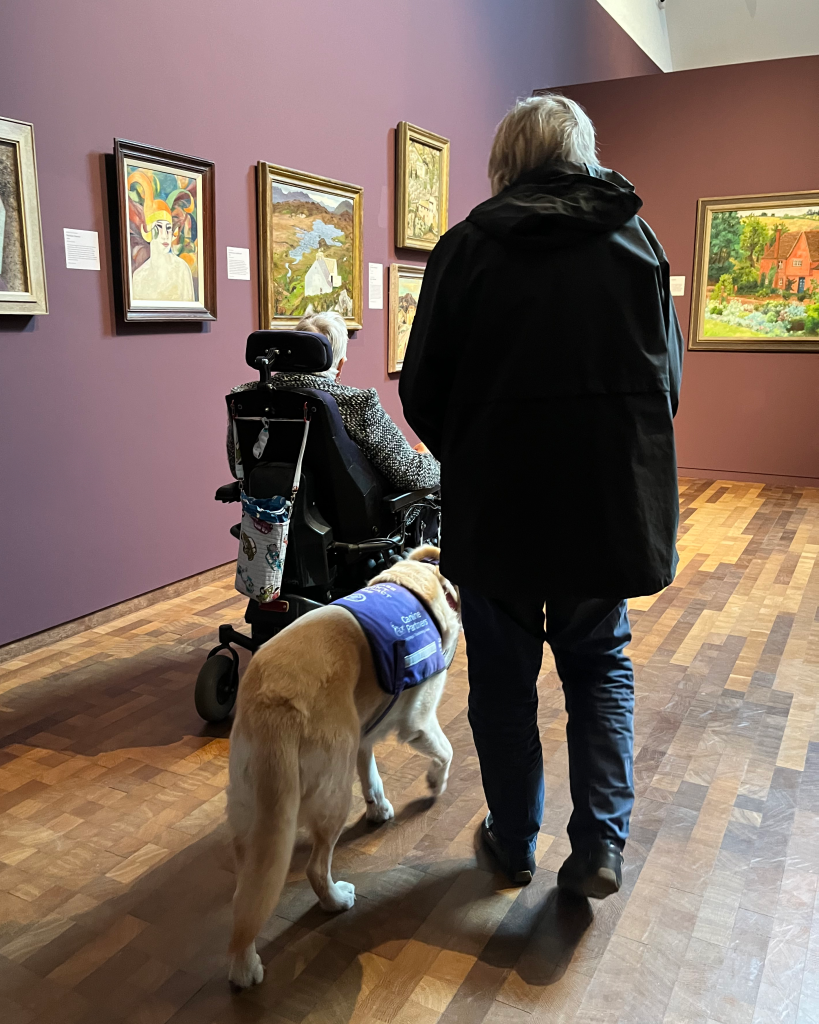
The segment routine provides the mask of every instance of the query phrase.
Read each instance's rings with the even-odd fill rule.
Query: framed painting
[[[260,318],[262,329],[294,327],[303,316],[312,312],[336,311],[342,314],[350,331],[361,329],[363,294],[363,192],[361,187],[260,161],[258,169]]]
[[[781,352],[819,352],[819,191],[699,199],[689,347],[693,350]]]
[[[215,320],[217,316],[215,267],[216,259],[214,198],[215,192],[215,170],[212,162],[120,139],[114,139],[117,179],[122,281],[122,316],[127,321]]]
[[[36,315],[48,313],[48,309],[33,126],[29,123],[0,117],[0,314]]]
[[[389,331],[388,354],[388,373],[397,373],[401,371],[420,294],[425,269],[423,266],[404,264],[391,264],[389,284]]]
[[[399,122],[396,131],[396,209],[395,246],[401,248],[431,250],[448,227],[449,159],[449,140],[406,122]]]

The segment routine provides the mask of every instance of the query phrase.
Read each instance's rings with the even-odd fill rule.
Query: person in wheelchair
[[[250,637],[227,622],[218,626],[219,645],[211,650],[198,675],[194,695],[197,711],[208,722],[222,721],[232,710],[239,683],[238,648],[253,652],[297,618],[360,589],[374,576],[405,557],[425,541],[437,547],[440,529],[439,464],[427,451],[414,451],[379,403],[376,391],[342,386],[337,380],[346,358],[347,329],[341,316],[333,313],[305,317],[295,330],[259,330],[249,335],[244,360],[259,371],[260,380],[234,389],[225,397],[229,416],[228,457],[234,481],[217,489],[214,499],[226,504],[242,502],[242,521],[229,529],[241,545],[236,588],[249,598],[244,618],[251,627]],[[291,496],[287,540],[273,552],[259,542],[282,520],[266,518],[257,502]],[[253,568],[261,571],[248,590],[248,564],[260,550],[267,552]],[[252,521],[249,534],[244,532],[245,510]]]
[[[340,313],[332,312],[305,315],[295,329],[323,334],[330,342],[333,352],[333,366],[328,370],[316,373],[280,372],[272,377],[271,383],[274,388],[313,388],[327,392],[335,399],[344,426],[348,434],[382,476],[397,490],[415,490],[438,486],[440,478],[440,464],[422,443],[414,450],[401,431],[381,405],[376,388],[360,389],[338,383],[347,358],[347,327]],[[231,473],[236,478],[234,441],[232,425],[228,422],[227,452]],[[258,381],[233,387],[232,393],[258,388]]]

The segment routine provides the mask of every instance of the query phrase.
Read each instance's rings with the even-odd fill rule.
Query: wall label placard
[[[250,267],[250,252],[248,248],[227,247],[227,273],[228,279],[237,280],[251,280]]]
[[[66,265],[68,269],[100,270],[100,263],[98,233],[95,231],[64,228],[64,238]]]
[[[384,268],[382,264],[378,263],[369,263],[369,295],[368,308],[380,310],[383,309],[383,292]]]

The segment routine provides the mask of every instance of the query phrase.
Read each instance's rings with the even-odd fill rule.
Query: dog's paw
[[[264,969],[258,953],[254,949],[233,957],[230,967],[228,976],[231,987],[234,991],[239,991],[260,983],[264,976]]]
[[[355,901],[355,888],[353,884],[341,881],[335,883],[325,899],[320,901],[320,905],[322,909],[328,912],[340,912],[351,909]]]
[[[383,823],[394,818],[394,809],[390,802],[384,797],[380,799],[372,802],[368,802],[366,808],[366,819],[372,823]]]
[[[433,797],[439,796],[445,792],[447,785],[449,765],[431,767],[427,774],[427,782]]]

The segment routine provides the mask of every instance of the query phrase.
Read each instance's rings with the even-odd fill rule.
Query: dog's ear
[[[438,562],[440,558],[440,548],[434,546],[429,544],[425,544],[411,551],[407,556],[407,560],[423,561],[426,560]]]

